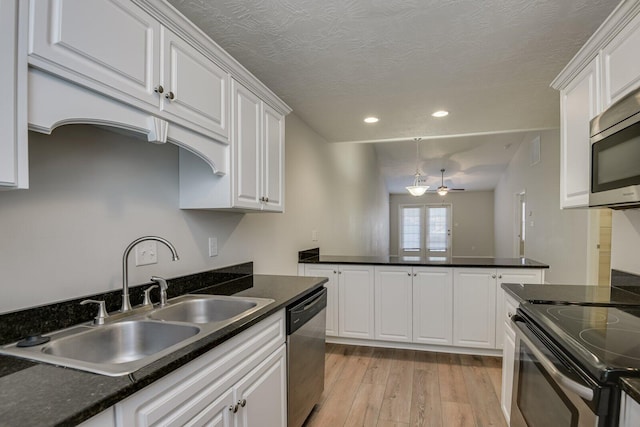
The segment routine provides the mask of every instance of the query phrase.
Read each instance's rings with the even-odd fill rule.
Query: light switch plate
[[[147,241],[139,243],[136,247],[135,256],[136,266],[148,265],[157,263],[157,243],[154,241]]]

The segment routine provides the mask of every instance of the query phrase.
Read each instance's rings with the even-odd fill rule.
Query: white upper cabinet
[[[640,86],[640,56],[637,51],[640,44],[640,3],[636,0],[623,0],[550,85],[561,92],[561,139],[560,204],[562,208],[587,207],[590,189],[590,154],[591,148],[589,138],[590,120],[616,101]]]
[[[259,209],[261,205],[261,158],[260,154],[261,144],[261,100],[250,91],[234,81],[232,85],[232,90],[234,102],[233,136],[233,170],[234,182],[233,189],[234,207],[255,209]]]
[[[20,0],[1,0],[0,5],[0,24],[4,33],[0,39],[0,53],[2,53],[3,64],[0,68],[0,89],[3,95],[0,101],[0,108],[2,112],[0,116],[0,189],[21,189],[28,188],[28,156],[27,133],[27,90],[26,21],[27,15],[25,9],[26,3]]]
[[[61,0],[57,1],[33,1],[29,56],[31,65],[45,70],[84,86],[133,105],[197,132],[224,142],[228,141],[228,74],[202,53],[162,25],[153,17],[130,1],[118,0]],[[90,16],[99,16],[101,19],[86,19]]]
[[[284,116],[263,102],[263,124],[262,161],[262,179],[263,209],[269,211],[275,211],[280,212],[284,211],[284,184],[285,128],[284,130],[285,121]]]
[[[561,193],[561,208],[588,206],[590,183],[589,173],[590,169],[590,154],[589,121],[599,113],[600,100],[598,83],[599,63],[599,58],[595,58],[565,89],[561,90]]]
[[[163,86],[164,92],[161,98],[161,109],[169,114],[175,119],[188,121],[189,127],[201,129],[201,132],[213,131],[226,141],[228,137],[228,111],[229,75],[217,65],[172,32],[163,27],[161,31],[162,39],[162,72],[160,81]]]
[[[75,82],[81,83],[95,90],[120,96],[130,101],[136,100],[158,108],[160,95],[153,92],[160,83],[160,23],[128,0],[73,0],[43,1],[31,1],[31,15],[29,55],[32,66],[45,69]]]
[[[640,87],[640,57],[639,53],[640,41],[640,15],[638,15],[630,22],[617,34],[615,38],[604,47],[601,54],[602,60],[603,80],[604,108],[606,108],[614,102],[618,100],[634,89]]]

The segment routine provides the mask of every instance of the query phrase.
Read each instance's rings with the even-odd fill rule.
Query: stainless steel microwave
[[[640,90],[637,90],[615,103],[604,112],[590,121],[591,162],[589,206],[594,207],[608,207],[616,209],[640,208]]]

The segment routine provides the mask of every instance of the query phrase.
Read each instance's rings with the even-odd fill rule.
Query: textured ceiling
[[[615,7],[618,0],[233,0],[168,0],[293,108],[294,112],[329,142],[352,141],[369,141],[557,127],[559,123],[559,95],[548,85]],[[429,114],[438,109],[447,109],[452,113],[445,119],[434,119]],[[377,124],[367,125],[361,120],[370,114],[381,118]]]

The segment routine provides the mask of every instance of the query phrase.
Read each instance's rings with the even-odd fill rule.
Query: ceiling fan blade
[[[448,191],[465,191],[465,189],[463,188],[449,188]]]

